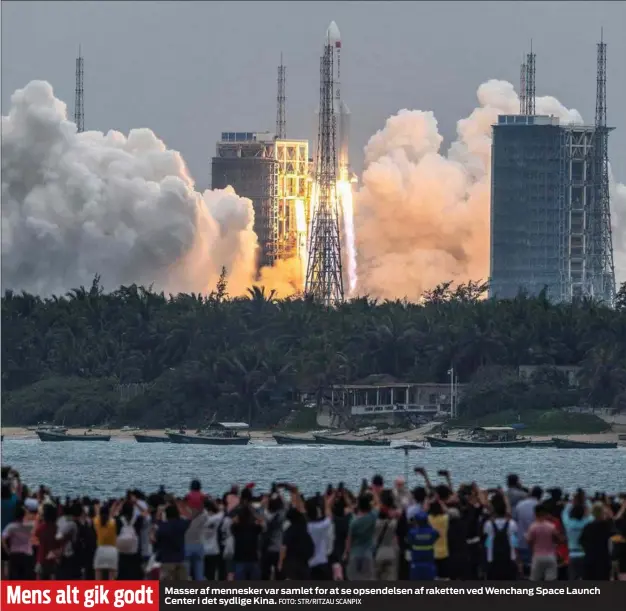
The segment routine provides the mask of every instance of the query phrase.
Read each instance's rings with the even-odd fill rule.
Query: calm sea
[[[274,481],[296,482],[306,494],[323,491],[328,483],[344,482],[353,489],[358,487],[362,478],[379,473],[389,482],[396,476],[410,474],[409,483],[416,486],[420,480],[412,473],[415,466],[424,466],[435,482],[438,469],[449,469],[454,484],[474,480],[484,487],[504,486],[507,473],[518,473],[525,485],[557,486],[571,491],[581,486],[590,492],[600,491],[617,492],[626,491],[626,447],[610,450],[504,449],[473,449],[441,448],[412,451],[407,458],[402,450],[390,448],[362,448],[331,446],[280,446],[260,442],[241,447],[193,446],[171,444],[140,444],[130,440],[113,440],[109,443],[83,442],[43,443],[38,440],[7,440],[2,443],[2,464],[12,466],[19,471],[23,481],[33,487],[44,484],[60,495],[84,495],[101,497],[120,496],[130,487],[153,492],[161,484],[173,492],[185,493],[192,478],[200,479],[205,490],[220,495],[233,483],[255,482],[262,491]]]

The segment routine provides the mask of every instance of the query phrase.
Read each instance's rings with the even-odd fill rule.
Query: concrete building
[[[298,256],[305,257],[311,192],[309,145],[308,140],[277,140],[272,132],[223,132],[216,146],[216,155],[212,159],[212,189],[222,189],[230,185],[239,196],[249,198],[252,202],[255,214],[254,230],[259,240],[259,267],[274,265],[276,260]]]
[[[404,421],[414,423],[419,419],[429,420],[435,417],[451,417],[453,404],[457,405],[464,392],[464,385],[454,384],[454,391],[450,384],[428,384],[393,382],[379,384],[358,384],[334,386],[331,391],[330,404],[336,413],[342,411],[353,418],[375,422],[386,422],[394,424]]]
[[[254,229],[259,241],[259,267],[272,265],[276,257],[277,233],[277,207],[278,165],[275,158],[274,134],[264,132],[223,132],[216,148],[216,154],[212,161],[212,189],[222,189],[231,185],[238,195],[252,200],[255,216]]]
[[[506,115],[498,117],[498,122],[493,128],[492,155],[490,295],[500,298],[514,298],[521,289],[535,295],[546,286],[548,297],[554,301],[568,301],[577,296],[588,296],[603,299],[606,285],[600,252],[605,248],[600,215],[600,181],[596,151],[596,127],[576,125],[560,125],[557,117],[534,115]]]

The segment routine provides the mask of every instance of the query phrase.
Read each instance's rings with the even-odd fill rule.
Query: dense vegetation
[[[200,424],[217,411],[219,419],[250,420],[257,425],[275,424],[296,406],[300,391],[312,392],[320,401],[329,385],[358,380],[372,374],[386,374],[400,381],[445,383],[452,363],[461,383],[470,383],[460,410],[466,418],[509,409],[546,409],[578,404],[619,408],[626,407],[626,285],[622,285],[616,310],[588,301],[567,305],[551,305],[543,295],[500,301],[484,299],[485,285],[471,284],[453,288],[447,283],[425,295],[421,304],[355,299],[331,311],[307,299],[276,300],[274,294],[254,286],[246,298],[229,298],[224,277],[209,296],[183,294],[169,297],[135,285],[106,294],[96,277],[92,287],[73,290],[63,297],[42,298],[30,294],[7,291],[2,299],[2,396],[4,424],[31,424],[42,420],[87,425],[105,422],[154,425]],[[515,368],[521,365],[581,365],[580,388],[572,391],[554,370],[542,369],[529,381],[520,381]],[[144,393],[121,402],[119,385],[146,384]]]

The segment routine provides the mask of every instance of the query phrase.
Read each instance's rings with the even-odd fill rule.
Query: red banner
[[[134,611],[159,611],[159,583],[142,581],[104,581],[98,582],[74,581],[70,582],[56,581],[3,581],[1,583],[1,607],[3,611],[30,611],[44,609],[48,611],[61,611],[71,609],[87,609],[95,611],[115,610]]]

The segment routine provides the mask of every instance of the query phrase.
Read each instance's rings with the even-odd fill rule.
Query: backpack
[[[511,563],[511,547],[508,530],[509,526],[509,520],[506,521],[502,529],[498,529],[495,520],[492,520],[491,522],[494,533],[492,549],[492,564],[505,565]]]
[[[134,517],[129,523],[123,516],[121,519],[122,526],[120,532],[117,536],[116,546],[119,552],[123,554],[137,554],[139,549],[139,539],[134,526],[135,521]]]

